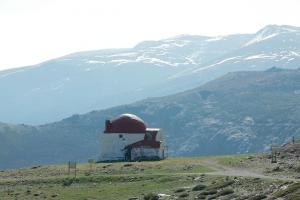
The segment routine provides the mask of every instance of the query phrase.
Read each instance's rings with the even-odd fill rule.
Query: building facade
[[[163,133],[160,128],[147,128],[145,122],[141,119],[135,115],[131,114],[123,114],[116,117],[111,120],[106,120],[105,124],[105,128],[103,132],[100,137],[100,161],[126,161],[149,160],[159,160],[165,158],[165,145]]]

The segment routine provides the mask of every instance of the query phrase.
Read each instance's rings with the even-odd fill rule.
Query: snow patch
[[[224,63],[229,61],[238,59],[242,56],[238,56],[234,57],[228,58],[213,64],[203,67],[200,68],[193,71],[193,73],[205,70],[216,66]]]
[[[299,52],[291,51],[290,50],[290,54],[295,56],[300,57],[300,53]]]
[[[274,37],[278,35],[280,33],[275,33],[265,36],[263,34],[256,36],[256,37],[245,44],[244,47],[260,42]]]
[[[152,49],[162,49],[164,50],[176,47],[181,47],[186,46],[189,42],[190,44],[190,41],[184,40],[167,40],[163,42],[166,42],[158,46],[150,47]]]
[[[117,60],[112,60],[107,63],[117,63],[117,66],[121,65],[126,63],[133,62],[133,60],[121,59],[115,59]]]
[[[133,52],[130,52],[126,53],[122,53],[110,55],[107,57],[136,57],[137,55],[137,53]]]
[[[210,42],[222,40],[223,38],[223,36],[219,36],[215,37],[205,40],[206,42]]]
[[[150,63],[155,64],[163,64],[171,66],[176,66],[180,63],[173,63],[166,61],[156,58],[146,57],[143,55],[141,56],[139,56],[136,60],[136,62]]]
[[[254,125],[255,123],[254,119],[252,117],[248,116],[246,116],[243,121],[244,124],[249,125]]]
[[[185,58],[188,62],[189,63],[194,65],[198,64],[190,57],[185,57]]]
[[[259,55],[255,55],[249,56],[243,59],[246,60],[261,59],[273,59],[277,56],[275,55],[271,55],[261,54],[257,54]]]
[[[105,64],[105,62],[103,61],[94,60],[90,60],[85,63],[90,64]]]

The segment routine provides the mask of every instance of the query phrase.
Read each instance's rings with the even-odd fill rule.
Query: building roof
[[[122,114],[116,117],[111,120],[106,120],[105,128],[104,133],[145,133],[146,131],[146,125],[144,121],[140,118],[135,115],[131,114]]]
[[[160,147],[161,141],[149,140],[141,140],[126,146],[125,148],[152,148],[159,149]]]
[[[144,139],[131,144],[126,146],[125,148],[160,148],[161,141],[156,141],[157,131],[158,131],[157,129],[155,130],[148,131],[148,128],[147,131],[144,137]]]

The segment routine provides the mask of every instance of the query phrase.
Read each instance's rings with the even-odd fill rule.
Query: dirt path
[[[291,178],[283,177],[267,176],[263,174],[256,172],[253,171],[249,169],[243,168],[239,168],[226,166],[222,165],[216,161],[212,160],[205,160],[201,161],[203,165],[208,167],[215,171],[213,172],[209,172],[205,174],[212,175],[231,176],[249,177],[256,178],[268,179],[277,180],[289,181],[298,182],[300,181],[299,179],[295,179]]]

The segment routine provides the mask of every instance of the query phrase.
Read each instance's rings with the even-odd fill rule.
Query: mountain
[[[3,71],[0,71],[0,97],[1,101],[0,108],[0,121],[11,123],[42,124],[60,120],[75,113],[81,114],[93,110],[103,109],[132,102],[150,97],[158,97],[173,94],[194,88],[229,72],[240,71],[250,71],[265,70],[273,66],[289,69],[298,68],[300,63],[300,27],[269,25],[254,34],[245,34],[211,37],[184,35],[158,41],[149,41],[143,42],[132,48],[126,49],[116,49],[82,52],[76,53],[42,63],[37,65]]]
[[[271,143],[278,144],[286,143],[293,136],[300,138],[300,69],[294,70],[286,70],[273,67],[265,71],[251,71],[229,73],[222,77],[191,90],[169,96],[157,98],[151,98],[131,104],[116,107],[99,111],[95,111],[82,115],[75,115],[58,122],[37,126],[15,125],[0,124],[0,168],[13,167],[53,163],[61,163],[71,160],[86,160],[90,158],[96,158],[99,153],[99,135],[103,129],[105,119],[124,113],[133,113],[145,120],[149,127],[161,127],[165,132],[169,155],[207,155],[218,154],[247,153],[268,150]]]

